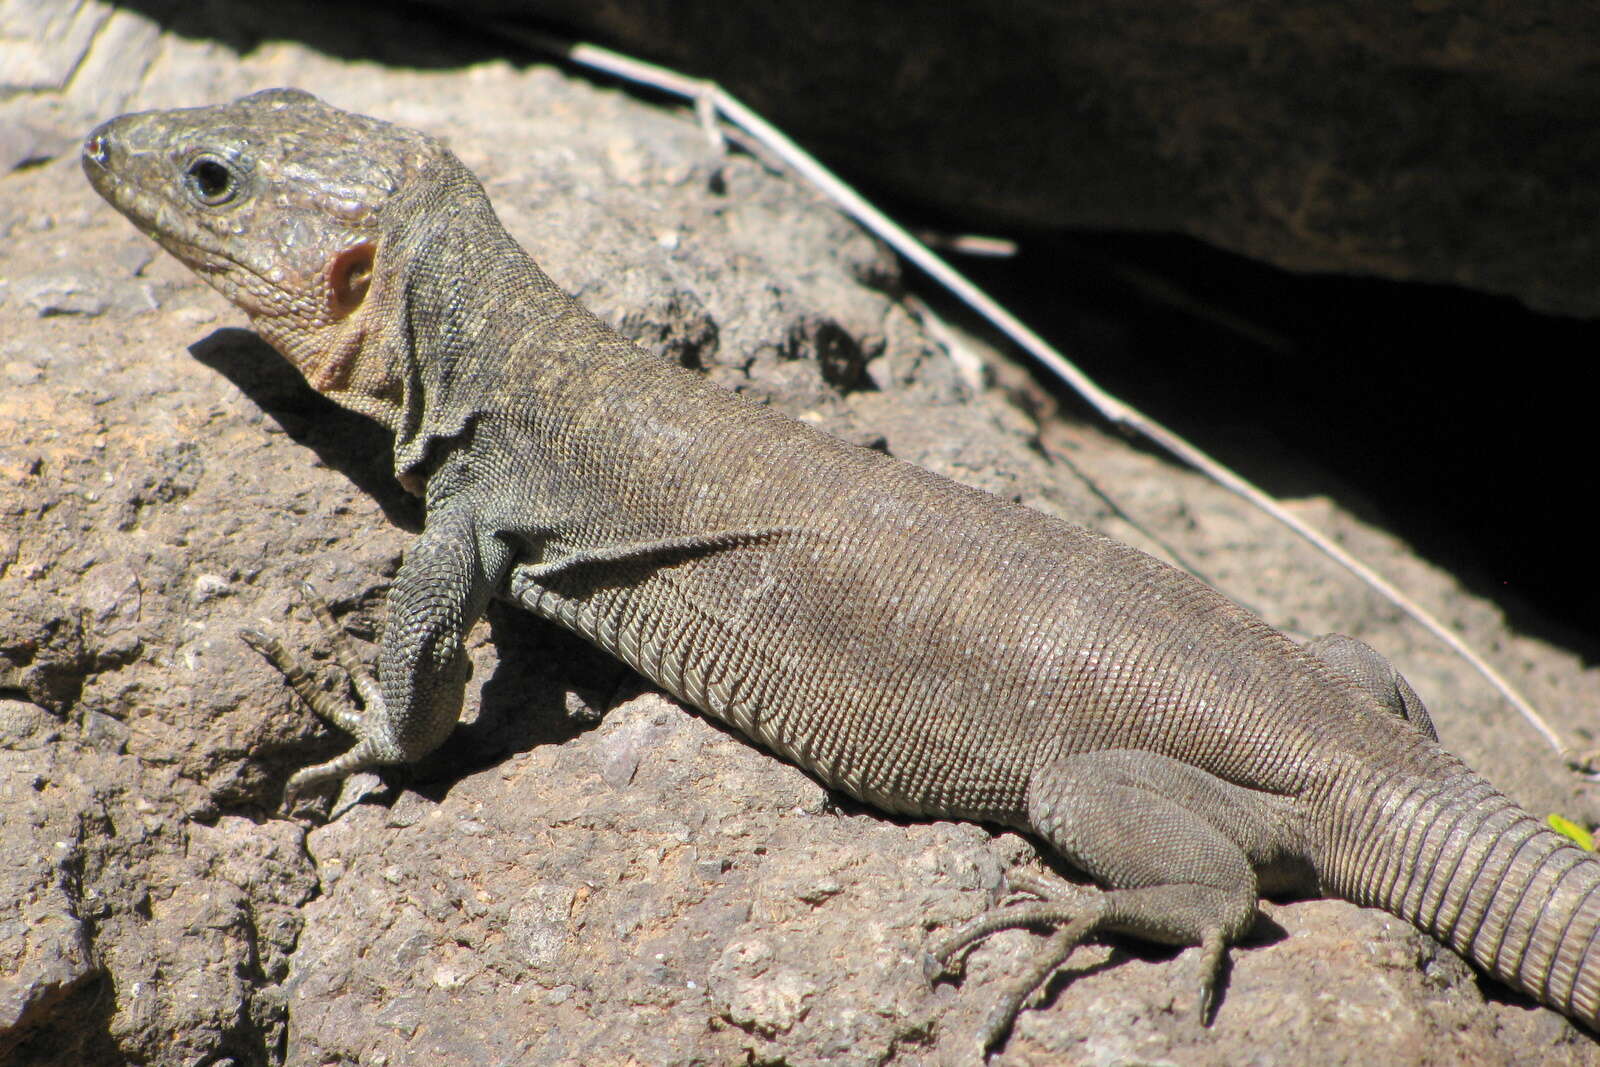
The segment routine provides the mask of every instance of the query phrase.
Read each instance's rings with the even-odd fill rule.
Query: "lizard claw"
[[[356,738],[357,744],[337,758],[296,772],[286,784],[282,810],[292,815],[298,800],[319,785],[338,780],[383,761],[376,757],[376,745],[366,737],[364,712],[345,700],[319,687],[311,671],[278,638],[254,628],[240,629],[240,638],[270,663],[300,699],[320,717]],[[306,581],[297,586],[306,606],[330,640],[334,656],[355,689],[362,707],[368,710],[382,705],[381,691],[376,680],[355,651],[347,633],[339,626],[327,604]]]
[[[1219,930],[1213,929],[1206,934],[1201,946],[1200,973],[1200,990],[1197,1005],[1197,1025],[1208,1028],[1214,1020],[1218,1002],[1217,990],[1227,959],[1226,942]]]

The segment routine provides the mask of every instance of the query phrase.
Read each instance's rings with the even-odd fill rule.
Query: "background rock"
[[[841,167],[901,196],[988,224],[1177,231],[1291,269],[1369,273],[1504,292],[1547,311],[1594,316],[1600,307],[1593,280],[1600,266],[1600,242],[1590,221],[1600,212],[1600,193],[1583,179],[1600,165],[1592,118],[1600,111],[1600,26],[1581,0],[1320,3],[1315,0],[1137,0],[1131,3],[927,2],[718,3],[713,0],[468,0],[439,5],[507,22],[541,20],[722,83]]]
[[[350,63],[294,46],[164,34],[137,13],[82,4],[26,54],[8,38],[4,72],[32,87],[0,104],[13,166],[0,179],[0,486],[0,839],[9,891],[0,910],[0,1058],[22,1063],[448,1063],[929,1062],[954,1059],[1033,939],[1010,932],[973,951],[962,983],[924,984],[919,955],[931,932],[981,911],[1008,865],[1033,854],[1026,839],[966,824],[895,821],[857,806],[644,688],[623,667],[534,619],[500,607],[473,633],[467,724],[421,767],[355,782],[327,825],[309,829],[274,816],[286,774],[339,748],[235,635],[244,624],[272,629],[292,645],[318,643],[291,590],[308,578],[361,639],[376,635],[383,592],[420,517],[388,472],[382,433],[314,396],[224,302],[97,200],[77,171],[77,137],[117,111],[218,100],[279,83],[443,135],[482,177],[508,224],[556,278],[644,343],[824,428],[1043,509],[1089,522],[1190,568],[1294,634],[1344,630],[1383,648],[1427,699],[1447,743],[1535,809],[1594,820],[1594,797],[1454,658],[1263,517],[1196,477],[1055,413],[1026,377],[909,296],[891,258],[811,194],[748,156],[715,151],[684,110],[647,105],[545,68],[488,63],[423,73]],[[1272,905],[1254,943],[1237,951],[1217,1025],[1203,1032],[1188,1024],[1192,958],[1123,943],[1084,949],[1043,1010],[1025,1014],[1002,1062],[1301,1062],[1310,1048],[1332,1061],[1587,1063],[1594,1039],[1476,979],[1460,961],[1392,918],[1335,901]],[[1462,630],[1576,739],[1600,729],[1600,679],[1570,654],[1507,630],[1499,613],[1381,532],[1311,498],[1294,504]]]

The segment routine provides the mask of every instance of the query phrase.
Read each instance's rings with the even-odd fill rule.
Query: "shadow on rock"
[[[251,331],[225,327],[190,346],[189,352],[200,362],[224,375],[275,421],[292,440],[312,449],[325,465],[343,474],[378,503],[390,521],[414,534],[422,529],[422,503],[401,487],[392,470],[392,436],[374,420],[346,410],[315,391],[284,358]]]

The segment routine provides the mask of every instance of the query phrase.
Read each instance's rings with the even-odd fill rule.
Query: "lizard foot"
[[[1026,870],[1013,870],[1006,875],[1010,889],[1032,895],[1037,900],[994,909],[944,936],[929,949],[925,969],[930,981],[951,970],[957,956],[980,940],[1003,929],[1046,926],[1057,927],[1028,967],[1003,986],[998,1000],[986,1016],[977,1036],[981,1054],[1003,1042],[1020,1012],[1078,946],[1104,923],[1107,913],[1105,892],[1090,890],[1075,892],[1064,883],[1056,883]]]
[[[280,640],[256,629],[242,629],[239,636],[281,673],[292,690],[320,717],[357,738],[359,743],[338,758],[299,771],[292,775],[285,789],[284,811],[293,811],[297,798],[321,783],[334,781],[380,763],[367,737],[365,712],[318,687],[312,674]],[[382,708],[382,696],[376,679],[356,653],[347,633],[338,624],[324,600],[306,583],[301,583],[298,592],[330,641],[335,660],[346,673],[364,709]]]
[[[1018,1016],[1083,940],[1099,932],[1143,926],[1138,920],[1149,904],[1150,889],[1116,890],[1080,889],[1020,869],[1006,874],[1010,889],[1032,895],[1036,900],[996,908],[944,936],[929,949],[924,969],[930,981],[951,970],[956,957],[972,945],[999,930],[1051,926],[1056,928],[1026,968],[1003,986],[999,998],[978,1031],[979,1049],[985,1053],[1003,1042]],[[1197,1023],[1206,1025],[1216,1001],[1216,989],[1226,961],[1227,938],[1222,928],[1212,926],[1198,939],[1201,950]]]

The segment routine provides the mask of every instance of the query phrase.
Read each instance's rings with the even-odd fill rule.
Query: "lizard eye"
[[[203,156],[190,163],[184,175],[185,186],[196,199],[207,206],[217,206],[228,202],[236,195],[239,183],[233,171],[227,164],[213,156]]]

